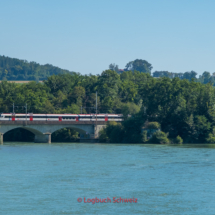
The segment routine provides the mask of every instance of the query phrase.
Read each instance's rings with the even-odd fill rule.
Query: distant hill
[[[0,56],[0,80],[37,80],[35,81],[43,80],[52,75],[70,73],[70,71],[62,69],[61,69],[50,64],[41,65],[35,62],[29,62],[25,60],[15,59],[17,58],[12,58],[4,56]]]

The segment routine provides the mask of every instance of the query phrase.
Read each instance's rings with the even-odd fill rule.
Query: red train
[[[22,121],[23,119],[23,121],[27,119],[29,121],[97,121],[123,121],[123,115],[121,114],[76,114],[34,114],[30,113],[26,114],[18,113],[15,114],[11,113],[3,113],[1,114],[0,115],[0,120],[1,120]]]

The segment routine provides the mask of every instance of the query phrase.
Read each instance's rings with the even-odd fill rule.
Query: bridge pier
[[[99,138],[99,134],[100,130],[101,130],[107,126],[105,125],[98,125],[94,126],[94,138],[97,139]]]
[[[80,142],[98,142],[99,138],[99,134],[100,130],[101,130],[107,126],[105,125],[93,125],[91,133],[85,133],[87,134],[80,133]]]
[[[49,143],[50,145],[51,141],[51,133],[46,133],[42,134],[36,134],[34,140],[35,143]]]
[[[5,134],[1,133],[0,134],[0,144],[3,145],[3,135]]]

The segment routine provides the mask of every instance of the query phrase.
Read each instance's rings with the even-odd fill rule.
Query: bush
[[[123,129],[121,124],[117,124],[119,125],[114,126],[110,135],[110,142],[113,143],[122,143],[124,136],[124,134]]]
[[[106,132],[106,128],[103,128],[103,129],[99,131],[99,142],[108,142],[108,137]]]
[[[175,143],[180,144],[184,143],[183,142],[183,139],[178,135],[175,140]]]
[[[104,142],[117,143],[121,143],[123,139],[124,135],[123,134],[123,129],[121,124],[114,121],[110,121],[109,123],[108,121],[107,127],[103,129],[99,132],[99,142]]]
[[[137,115],[122,122],[123,128],[123,141],[121,142],[128,143],[142,143],[142,135],[141,128],[144,122],[144,118]]]
[[[159,129],[160,128],[160,124],[157,122],[149,122],[146,127],[148,129]]]
[[[147,131],[145,129],[142,133],[142,142],[146,142],[147,140]]]
[[[207,137],[206,140],[208,143],[215,143],[215,135],[211,133],[208,135],[208,139]]]
[[[127,119],[129,114],[133,115],[139,112],[140,111],[140,107],[134,103],[129,102],[127,103],[122,105],[122,112],[125,120],[126,119]]]
[[[53,133],[52,134],[52,142],[71,142],[78,141],[79,139],[79,133],[73,129],[69,128],[63,128],[59,130],[58,130]]]
[[[154,143],[164,144],[168,144],[169,143],[169,139],[168,139],[166,134],[165,133],[161,131],[158,131],[154,133],[152,137],[149,141],[149,142]]]

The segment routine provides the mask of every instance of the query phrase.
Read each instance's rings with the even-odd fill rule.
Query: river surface
[[[127,215],[137,214],[152,215],[175,215],[179,214],[196,215],[210,215],[215,214],[215,145],[183,145],[179,146],[161,145],[104,144],[70,143],[37,144],[29,143],[6,143],[0,146],[0,214],[31,214],[46,215],[51,214],[62,215],[75,214],[104,215],[108,214]],[[104,199],[108,197],[112,200],[107,203],[84,203],[84,196],[86,201],[89,199]],[[113,197],[127,199],[132,197],[132,202],[119,202],[114,203]],[[82,199],[82,203],[77,201],[78,197]],[[137,203],[133,202],[137,198]]]

